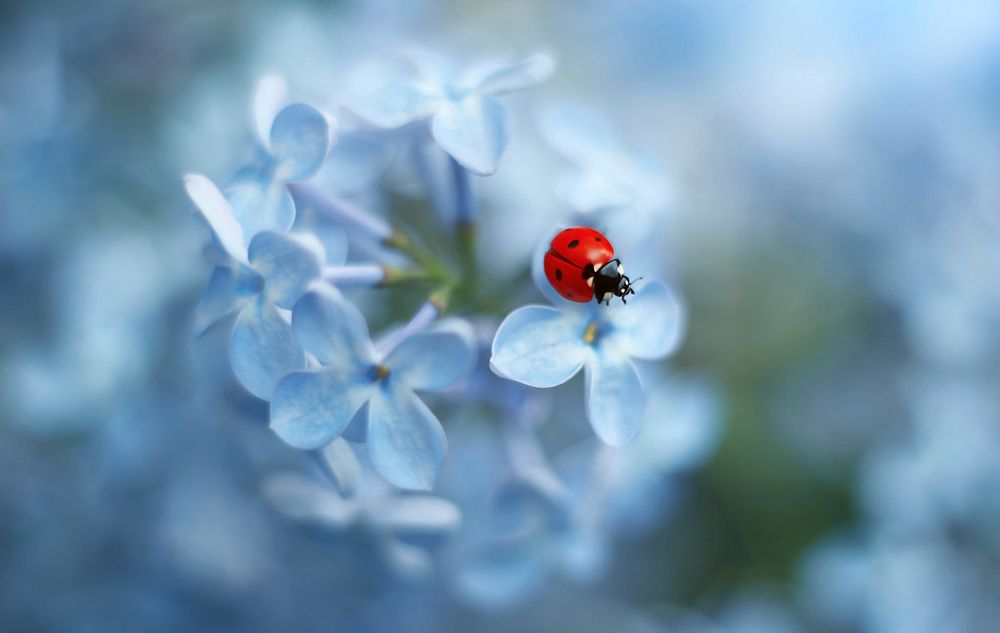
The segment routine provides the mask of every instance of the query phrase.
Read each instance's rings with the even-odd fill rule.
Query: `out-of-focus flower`
[[[529,88],[547,79],[555,65],[549,55],[537,54],[517,63],[484,62],[461,69],[445,58],[427,53],[414,53],[408,56],[417,71],[418,78],[393,84],[350,104],[347,109],[360,119],[376,127],[393,129],[428,120],[432,137],[439,146],[466,169],[473,173],[487,175],[494,172],[509,141],[510,132],[509,115],[505,107],[496,97],[503,94]]]
[[[384,482],[363,465],[345,440],[337,438],[322,450],[323,465],[334,475],[336,486],[293,472],[281,472],[271,475],[264,483],[263,493],[279,511],[293,519],[326,530],[342,533],[358,527],[374,540],[384,561],[401,576],[413,578],[426,576],[432,569],[431,549],[461,526],[461,512],[455,504],[442,497],[426,494],[402,493]]]
[[[515,310],[501,323],[493,343],[491,366],[499,375],[539,389],[553,387],[568,381],[582,368],[586,369],[587,415],[594,430],[603,441],[615,447],[626,443],[637,433],[643,416],[645,396],[640,377],[632,359],[660,360],[676,350],[682,337],[683,319],[680,304],[666,285],[658,281],[648,281],[641,285],[628,305],[603,306],[595,302],[580,304],[558,298],[545,280],[537,282],[540,289],[554,301],[557,307],[530,305]]]
[[[185,178],[188,192],[212,227],[218,240],[234,261],[215,269],[198,307],[197,318],[199,329],[203,330],[235,311],[239,311],[230,342],[229,353],[234,373],[247,390],[260,398],[269,399],[277,381],[289,372],[305,367],[305,355],[286,319],[278,309],[290,309],[321,274],[324,257],[322,246],[315,239],[266,231],[256,235],[245,249],[242,230],[228,202],[211,182],[202,176],[190,175]]]
[[[555,456],[556,467],[564,480],[589,508],[588,513],[609,534],[637,535],[656,527],[677,505],[679,478],[699,465],[712,454],[721,433],[721,417],[718,396],[708,383],[689,378],[665,379],[655,374],[648,388],[650,396],[642,425],[634,441],[620,448],[589,440]]]
[[[624,239],[646,238],[653,223],[665,213],[671,200],[672,194],[665,168],[655,156],[648,152],[631,150],[622,146],[605,119],[596,111],[580,105],[564,103],[550,105],[541,113],[541,129],[550,146],[574,165],[574,169],[564,172],[556,182],[556,192],[575,212],[577,220],[592,224],[602,222],[615,227]]]
[[[498,489],[494,499],[492,521],[485,526],[485,532],[471,535],[457,550],[453,561],[454,587],[460,597],[479,607],[491,609],[506,607],[530,596],[554,573],[579,581],[593,580],[604,570],[608,557],[608,541],[601,532],[602,526],[589,511],[584,498],[565,486],[548,464],[534,436],[523,429],[515,429],[508,438],[514,475]]]
[[[320,369],[291,373],[277,385],[271,407],[271,426],[282,439],[296,448],[313,449],[324,446],[343,433],[365,404],[366,441],[374,469],[389,482],[405,489],[431,489],[446,452],[446,439],[440,423],[413,390],[441,390],[455,383],[470,371],[475,361],[474,339],[467,323],[449,319],[426,331],[407,336],[383,356],[371,342],[363,315],[333,289],[321,288],[306,295],[294,307],[292,325],[303,346],[323,364]]]

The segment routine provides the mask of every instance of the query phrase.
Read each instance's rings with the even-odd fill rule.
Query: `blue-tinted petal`
[[[432,488],[444,459],[447,443],[443,428],[435,416],[417,396],[406,387],[385,387],[375,392],[369,404],[369,423],[367,443],[373,466],[378,474],[392,484],[404,489],[428,490]]]
[[[621,186],[621,182],[614,180],[612,175],[596,170],[578,170],[562,176],[557,180],[555,188],[557,194],[574,209],[580,212],[591,213],[602,210],[613,209],[628,205],[632,202],[632,195]]]
[[[310,284],[320,277],[323,259],[322,248],[314,238],[310,240],[268,231],[258,234],[251,242],[249,248],[249,260],[254,269],[263,277],[265,282],[264,293],[267,298],[282,307],[290,309],[304,293]]]
[[[439,91],[430,86],[413,82],[403,82],[386,87],[345,107],[346,110],[366,123],[381,128],[393,129],[431,116],[442,105],[442,98]]]
[[[274,178],[270,171],[253,169],[240,172],[226,188],[226,197],[243,231],[243,238],[247,245],[255,235],[264,231],[287,232],[293,224],[295,217],[295,207],[293,199],[284,184]]]
[[[616,349],[597,349],[586,364],[587,413],[592,427],[601,440],[612,446],[621,446],[633,438],[641,426],[645,403],[645,396],[637,370],[628,357]]]
[[[274,305],[259,298],[243,309],[237,319],[230,341],[229,356],[234,373],[244,387],[255,396],[269,400],[278,381],[288,373],[303,368],[305,364],[305,356],[291,327],[278,312]]]
[[[220,243],[229,255],[238,262],[247,263],[247,258],[244,228],[239,221],[235,211],[217,187],[207,178],[198,174],[189,174],[184,177],[185,187],[189,196],[208,222]]]
[[[291,472],[274,474],[266,479],[262,487],[263,496],[280,512],[286,516],[295,520],[312,523],[326,527],[342,529],[346,527],[356,518],[356,506],[345,500],[333,489],[328,486],[323,486],[300,475]]]
[[[382,554],[387,565],[391,567],[395,573],[402,577],[412,580],[427,578],[433,571],[433,560],[429,550],[391,537],[382,542]]]
[[[459,69],[453,61],[442,55],[424,50],[411,50],[403,52],[403,59],[411,65],[421,78],[430,84],[441,86],[450,84],[456,77]]]
[[[273,123],[270,133],[270,149],[277,162],[276,177],[284,181],[295,181],[307,179],[316,173],[322,165],[330,146],[332,130],[331,124],[323,114],[311,106],[299,102],[287,106],[279,112]]]
[[[353,495],[357,490],[360,484],[362,476],[362,467],[350,443],[341,437],[338,437],[322,449],[323,461],[336,482],[339,490],[346,495]]]
[[[495,67],[489,72],[480,73],[479,77],[475,78],[475,87],[481,94],[500,94],[527,89],[545,81],[551,76],[555,68],[555,61],[550,55],[540,53],[531,56],[518,63]]]
[[[532,594],[541,584],[544,579],[544,560],[536,549],[522,540],[509,541],[505,539],[483,544],[469,551],[460,561],[455,578],[458,590],[463,597],[479,606],[491,608],[506,607]]]
[[[305,349],[314,355],[323,365],[353,368],[372,365],[374,353],[364,318],[355,306],[342,297],[334,288],[321,287],[306,294],[294,307],[292,321],[295,332]]]
[[[372,380],[362,371],[347,371],[329,368],[291,373],[279,382],[274,391],[271,407],[271,428],[285,442],[299,449],[315,449],[324,446],[341,434],[372,392]]]
[[[568,577],[578,581],[587,581],[596,579],[607,566],[609,557],[608,544],[601,534],[593,530],[578,529],[570,531],[562,536],[555,545],[559,552],[561,568]]]
[[[608,308],[608,319],[613,322],[616,334],[623,341],[625,351],[632,357],[647,360],[658,360],[676,351],[683,337],[685,322],[683,309],[677,298],[666,285],[657,280],[641,281],[636,284],[636,296],[629,296],[627,305],[616,303]]]
[[[449,101],[440,107],[432,121],[432,134],[437,143],[451,156],[470,172],[481,175],[489,175],[496,171],[500,159],[509,141],[509,116],[506,108],[498,101],[490,97],[471,95],[459,101]]]
[[[253,111],[256,130],[261,143],[269,147],[272,124],[273,124],[277,115],[288,101],[287,85],[284,79],[278,75],[267,75],[259,80],[254,97]]]
[[[397,151],[397,146],[387,138],[389,133],[376,130],[355,130],[341,136],[332,148],[323,166],[315,179],[319,184],[341,195],[356,195],[371,187],[385,172]]]
[[[452,385],[470,372],[475,364],[476,355],[475,338],[470,325],[457,319],[449,319],[440,323],[433,328],[408,337],[391,352],[384,361],[394,377],[399,379],[412,389],[440,390]]]
[[[512,312],[501,324],[493,341],[491,367],[498,375],[535,387],[553,387],[569,380],[582,367],[588,348],[582,338],[586,325],[582,314],[573,312],[562,312],[553,308],[540,306],[526,306]]]
[[[541,110],[539,126],[548,143],[557,151],[569,159],[581,165],[599,164],[605,161],[607,156],[620,151],[616,135],[607,122],[606,118],[592,108],[572,103],[552,103]]]
[[[402,495],[388,498],[371,508],[371,521],[377,526],[391,532],[410,534],[445,533],[455,531],[461,524],[461,511],[454,503],[441,497],[426,495]]]
[[[196,309],[196,327],[200,333],[222,318],[244,305],[263,288],[263,281],[254,270],[245,265],[216,267]]]

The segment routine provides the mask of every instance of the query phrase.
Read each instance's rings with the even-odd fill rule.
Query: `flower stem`
[[[407,324],[400,328],[387,334],[375,344],[377,351],[384,356],[390,352],[405,339],[426,328],[440,315],[442,308],[431,298],[421,306]]]
[[[387,270],[381,266],[373,264],[329,266],[324,269],[323,276],[325,280],[341,288],[360,287],[373,287],[385,283],[388,277]]]

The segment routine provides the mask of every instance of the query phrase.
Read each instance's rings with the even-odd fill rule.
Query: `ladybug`
[[[626,295],[636,294],[619,259],[614,257],[614,247],[603,234],[590,227],[573,227],[564,230],[554,237],[544,258],[544,271],[549,282],[560,295],[569,300],[582,303],[589,302],[592,298],[609,306],[612,296],[620,297],[624,304]]]

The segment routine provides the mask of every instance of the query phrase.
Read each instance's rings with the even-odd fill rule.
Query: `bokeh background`
[[[870,2],[675,0],[485,3],[469,1],[224,2],[6,2],[0,9],[0,558],[0,631],[584,631],[978,633],[1000,631],[1000,160],[1000,5],[991,0]],[[656,271],[674,282],[688,307],[688,334],[680,353],[663,367],[686,388],[655,394],[666,423],[686,416],[713,429],[701,456],[660,476],[667,493],[640,502],[665,510],[642,529],[615,531],[608,564],[596,578],[554,574],[515,602],[487,608],[455,591],[446,569],[415,579],[392,573],[362,529],[339,534],[306,528],[276,511],[261,490],[269,474],[302,461],[266,429],[266,406],[238,388],[225,361],[225,332],[194,337],[191,314],[210,269],[201,256],[207,235],[182,192],[181,175],[194,170],[223,179],[253,151],[250,99],[261,75],[280,72],[299,96],[328,105],[348,97],[376,62],[413,45],[443,50],[459,58],[548,50],[560,63],[552,81],[517,100],[514,140],[495,178],[477,184],[487,212],[480,261],[525,257],[547,218],[563,217],[552,187],[566,162],[546,148],[540,127],[548,104],[570,101],[600,110],[625,145],[657,153],[670,200],[664,207]],[[457,438],[444,477],[464,467]]]

